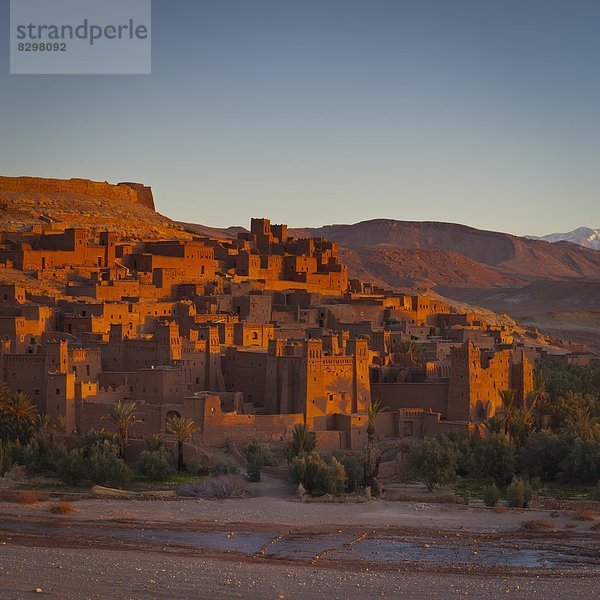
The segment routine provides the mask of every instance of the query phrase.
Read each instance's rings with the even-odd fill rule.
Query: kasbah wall
[[[95,182],[83,179],[75,179],[65,180],[24,177],[13,178],[0,176],[0,191],[36,194],[60,194],[71,193],[103,198],[139,203],[155,211],[154,201],[151,188],[138,183],[125,182],[114,185],[104,182]]]

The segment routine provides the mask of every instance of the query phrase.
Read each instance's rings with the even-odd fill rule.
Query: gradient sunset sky
[[[296,226],[314,226],[379,218],[446,221],[519,234],[542,234],[600,224],[600,3],[596,0],[239,0],[154,0],[152,21],[153,73],[148,76],[9,76],[8,0],[0,0],[0,174],[142,182],[153,187],[158,210],[172,218],[216,226],[247,225],[252,215]]]

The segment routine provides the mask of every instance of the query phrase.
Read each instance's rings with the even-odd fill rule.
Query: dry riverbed
[[[450,597],[467,594],[489,599],[508,593],[516,597],[594,597],[600,581],[600,535],[596,513],[588,514],[585,521],[572,511],[490,509],[482,506],[377,500],[360,503],[302,502],[293,497],[291,486],[266,477],[263,483],[254,485],[255,497],[225,500],[170,499],[146,500],[95,498],[72,501],[72,513],[61,515],[50,512],[57,500],[28,505],[0,501],[0,598],[28,598],[36,587],[56,598],[197,598],[217,593],[225,598],[359,598],[402,595],[412,598]],[[527,531],[523,525],[534,520],[546,522],[540,531]]]

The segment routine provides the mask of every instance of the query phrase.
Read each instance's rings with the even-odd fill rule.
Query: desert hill
[[[482,288],[490,285],[515,286],[541,279],[555,280],[577,277],[600,278],[600,252],[566,243],[562,244],[552,244],[544,241],[527,239],[499,232],[480,230],[462,225],[434,222],[413,222],[378,219],[350,225],[336,225],[290,231],[293,235],[325,237],[362,254],[368,254],[370,265],[385,265],[389,273],[383,279],[391,285],[399,278],[414,279],[414,284],[419,284],[418,276],[424,277],[423,283],[431,283],[439,285],[453,285],[449,282],[463,276],[463,286],[477,285],[480,280]],[[423,271],[418,266],[429,262],[425,257],[427,251],[445,252],[446,268],[440,272],[435,268]],[[412,251],[413,260],[408,260],[394,264],[389,255],[390,249],[399,249]],[[465,257],[473,263],[464,262]],[[473,272],[474,263],[478,268]]]
[[[106,182],[94,182],[82,179],[61,180],[24,177],[0,177],[0,223],[3,231],[19,231],[37,225],[55,224],[56,228],[81,227],[94,231],[107,230],[114,231],[129,239],[172,237],[190,237],[178,224],[156,212],[151,188],[137,183],[124,183],[113,185]]]
[[[237,234],[240,232],[247,232],[246,228],[239,226],[233,226],[226,228],[218,228],[197,224],[183,222],[179,222],[179,225],[186,231],[195,235],[210,237],[233,239],[237,238]]]
[[[508,313],[520,323],[527,327],[537,329],[547,334],[573,342],[586,344],[593,350],[600,351],[600,280],[573,279],[564,281],[537,281],[520,288],[473,288],[442,286],[436,288],[439,293],[455,300],[483,306],[500,313]]]
[[[298,228],[289,230],[290,235],[297,237],[323,237],[339,243],[342,257],[348,266],[352,276],[393,287],[422,286],[445,288],[517,288],[536,281],[572,281],[578,279],[600,279],[600,252],[566,242],[550,243],[545,241],[525,238],[499,232],[480,230],[463,225],[435,222],[414,222],[379,219],[350,225],[331,225],[318,228]],[[245,229],[241,227],[222,229],[195,224],[179,223],[188,231],[196,234],[232,238]]]

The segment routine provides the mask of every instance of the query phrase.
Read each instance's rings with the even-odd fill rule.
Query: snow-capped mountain
[[[570,242],[579,245],[596,250],[600,250],[600,228],[594,229],[584,227],[580,227],[570,232],[562,233],[554,233],[541,237],[527,236],[533,239],[538,239],[547,241],[552,243],[564,241]]]

